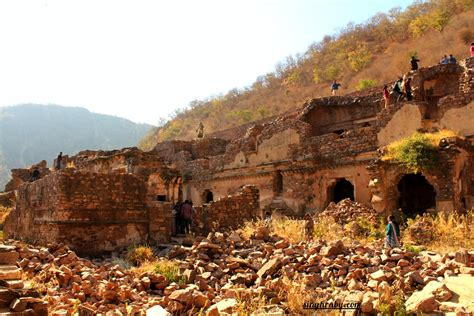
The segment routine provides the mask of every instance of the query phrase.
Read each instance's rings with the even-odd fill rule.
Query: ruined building
[[[108,152],[84,151],[73,157],[66,157],[67,167],[60,171],[43,170],[40,180],[28,183],[24,171],[13,170],[13,179],[6,189],[17,190],[17,205],[6,221],[5,231],[8,236],[42,242],[62,240],[84,251],[112,250],[136,242],[161,242],[170,236],[171,204],[185,199],[192,200],[197,207],[196,221],[201,232],[214,228],[233,226],[258,215],[266,208],[291,216],[322,210],[331,202],[349,198],[373,207],[383,215],[399,210],[410,215],[430,209],[450,211],[474,208],[474,78],[474,58],[469,58],[458,64],[439,65],[420,69],[412,74],[414,101],[397,103],[384,110],[381,89],[369,90],[348,95],[313,99],[294,111],[272,119],[209,135],[204,138],[187,141],[168,141],[159,143],[151,153],[132,148]],[[443,139],[438,151],[439,168],[414,174],[391,160],[380,159],[386,145],[417,132],[431,132],[441,129],[454,130],[459,136]]]

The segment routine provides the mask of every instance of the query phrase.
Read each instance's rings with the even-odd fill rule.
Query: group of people
[[[449,57],[446,55],[443,56],[440,61],[440,64],[456,64],[457,62],[456,58],[451,54],[450,53]]]
[[[185,199],[184,203],[178,202],[174,205],[172,212],[174,221],[173,219],[172,235],[175,236],[178,234],[189,234],[192,232],[193,224],[193,217],[196,211],[193,206],[193,202]]]
[[[393,85],[390,92],[386,84],[383,88],[383,96],[385,103],[385,108],[388,108],[391,99],[393,98],[394,102],[397,103],[405,99],[410,102],[413,98],[412,93],[411,78],[404,76],[403,78],[399,78]]]

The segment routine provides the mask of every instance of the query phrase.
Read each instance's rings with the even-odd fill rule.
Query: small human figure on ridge
[[[383,96],[385,103],[384,107],[385,107],[386,110],[388,107],[388,106],[390,99],[390,94],[388,90],[388,86],[386,84],[383,88]]]
[[[412,99],[411,81],[411,78],[407,78],[404,82],[404,83],[403,87],[405,92],[407,101],[411,101]]]
[[[448,63],[451,63],[456,64],[457,62],[456,58],[451,54],[450,54],[448,59]]]
[[[198,134],[197,133],[197,138],[203,138],[204,134],[204,126],[202,122],[200,122],[198,127],[196,131]]]
[[[57,157],[56,162],[56,167],[55,165],[56,170],[61,170],[62,166],[62,153],[61,151]]]
[[[337,91],[341,85],[342,84],[337,83],[336,80],[334,80],[331,86],[331,93],[334,97],[336,95]]]
[[[419,62],[421,61],[414,56],[412,56],[410,61],[411,65],[411,70],[414,71],[418,70],[419,66],[418,67],[418,62]]]

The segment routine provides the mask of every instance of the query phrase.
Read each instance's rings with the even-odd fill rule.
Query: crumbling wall
[[[149,235],[149,206],[146,199],[147,186],[138,176],[124,174],[100,174],[67,170],[54,173],[35,182],[25,184],[19,188],[17,205],[15,209],[8,217],[5,223],[5,232],[6,236],[44,244],[51,242],[64,242],[80,253],[94,253],[119,249],[134,243],[147,242]],[[154,218],[162,218],[164,223],[169,219],[157,209],[153,209]]]
[[[205,204],[200,207],[196,207],[196,213],[193,220],[194,222],[194,226],[198,233],[205,234],[211,230],[216,231],[223,229],[236,228],[244,224],[245,222],[256,218],[259,214],[260,207],[259,202],[259,191],[253,186],[247,185],[242,188],[238,194],[231,196],[225,197],[213,202]]]

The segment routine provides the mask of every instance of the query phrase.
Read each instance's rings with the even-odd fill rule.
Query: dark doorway
[[[204,195],[204,199],[205,203],[208,203],[213,201],[214,199],[213,200],[213,195],[212,191],[209,190],[205,190]]]
[[[354,187],[351,182],[350,182],[344,178],[339,178],[341,179],[337,179],[336,183],[331,187],[330,194],[330,200],[336,203],[337,203],[342,200],[348,198],[354,201]]]
[[[402,177],[398,184],[399,197],[398,202],[398,208],[400,208],[407,217],[416,217],[416,215],[423,214],[427,209],[435,207],[436,203],[436,194],[434,188],[429,183],[424,176],[418,173],[419,174],[407,174]]]
[[[167,196],[165,195],[157,195],[157,201],[164,202],[168,201],[167,200]]]
[[[273,190],[274,196],[278,196],[282,194],[283,190],[283,177],[281,171],[277,170],[273,172]]]

